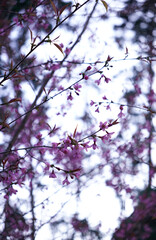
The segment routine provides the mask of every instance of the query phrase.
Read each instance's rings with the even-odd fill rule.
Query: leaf
[[[56,14],[57,15],[58,15],[58,11],[55,5],[52,0],[50,0],[51,6],[52,4],[53,9]]]
[[[58,25],[60,21],[59,15],[56,20],[56,25]]]
[[[74,172],[81,171],[81,168],[76,168],[78,169],[70,170],[69,172],[73,173]]]
[[[10,103],[17,102],[17,101],[21,102],[21,98],[15,98],[11,99],[8,103]]]
[[[64,54],[62,48],[60,47],[61,46],[55,43],[53,43],[59,50],[64,56]]]
[[[78,125],[77,125],[74,131],[73,135],[74,139],[77,131],[77,129]]]
[[[78,142],[70,136],[68,136],[71,141],[71,144],[76,146],[77,144],[78,146]]]
[[[115,126],[113,125],[119,124],[118,119],[114,120],[113,122],[111,121],[108,125],[108,127]]]
[[[14,98],[9,101],[1,104],[0,105],[7,105],[11,103],[19,101],[20,102],[21,102],[21,98]]]
[[[125,55],[128,55],[128,48],[126,46],[126,50]]]
[[[43,90],[47,96],[47,94],[46,89],[44,87]]]
[[[12,78],[20,78],[24,77],[24,76],[20,74],[14,73],[12,76]]]
[[[13,67],[13,60],[11,60],[11,66],[10,68],[12,71]]]
[[[112,124],[113,125],[115,125],[119,123],[117,118]]]
[[[60,35],[58,36],[54,39],[51,41],[53,42],[59,39]]]
[[[68,4],[64,6],[59,10],[60,14],[61,15],[63,11],[67,8],[68,5],[69,7],[69,4]]]
[[[55,127],[57,126],[55,124],[53,128],[53,130],[49,124],[50,129],[50,133],[49,131],[48,135],[53,134],[60,128]]]
[[[29,32],[30,30],[31,42],[33,39],[33,35],[31,30],[28,26]]]
[[[103,0],[100,1],[103,3],[103,4],[106,10],[107,12],[108,10],[108,4]]]
[[[152,115],[154,113],[155,115],[156,111],[153,110],[147,106],[144,105],[143,108],[147,109],[147,111],[149,111]]]
[[[10,128],[9,124],[8,124],[4,121],[5,122],[0,122],[0,125],[4,126],[3,127],[4,129],[5,127]]]
[[[8,158],[7,158],[3,160],[2,159],[3,166],[3,168],[8,160]]]

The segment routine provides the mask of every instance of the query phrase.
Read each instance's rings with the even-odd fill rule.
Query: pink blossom
[[[96,80],[95,81],[96,84],[99,85],[100,85],[101,81],[101,77],[100,79]]]
[[[52,71],[53,69],[54,71],[59,69],[60,67],[60,65],[58,64],[53,64],[51,67]]]
[[[102,97],[103,100],[107,100],[107,97],[105,96]]]
[[[104,79],[106,83],[110,83],[108,82],[111,81],[111,79],[104,76]]]
[[[61,43],[60,46],[62,49],[64,47],[63,43]]]
[[[112,60],[113,58],[114,57],[110,57],[109,54],[106,61],[108,62]]]
[[[150,176],[153,177],[154,177],[155,173],[156,175],[156,170],[153,166],[153,168],[151,167],[149,171],[150,172]]]
[[[92,106],[96,103],[92,100],[91,99],[90,106]]]
[[[78,178],[80,177],[80,171],[78,171],[73,174],[76,178]]]
[[[121,118],[125,116],[125,115],[121,110],[120,113],[118,115],[119,118]]]
[[[70,48],[66,48],[64,52],[65,52],[66,56],[67,54],[68,56],[71,51]]]
[[[59,92],[60,91],[64,90],[64,87],[60,85],[58,88]]]
[[[91,66],[88,66],[86,70],[87,71],[91,70]]]
[[[125,114],[123,112],[123,105],[120,105],[120,113],[118,115],[119,118],[121,118],[125,116]]]
[[[70,183],[67,176],[66,177],[63,181],[63,185],[67,184],[68,186]]]
[[[91,146],[93,149],[94,150],[98,148],[97,144],[96,143],[96,139],[94,139],[93,144]]]
[[[46,162],[45,161],[46,167],[44,169],[45,174],[49,169],[50,167],[50,164]]]
[[[106,108],[106,110],[111,110],[109,103]]]
[[[71,91],[67,98],[67,100],[71,100],[72,102],[73,99]]]
[[[71,145],[71,140],[69,136],[68,135],[67,139],[66,139],[62,142],[64,142],[64,147],[72,146]]]
[[[107,142],[105,141],[110,141],[111,140],[111,136],[115,133],[113,132],[109,133],[108,133],[101,137],[100,137],[103,143]]]
[[[140,94],[141,94],[141,89],[138,84],[135,84],[134,86],[137,93]]]
[[[39,141],[42,137],[42,134],[40,133],[39,132],[36,136],[36,137]]]
[[[16,15],[13,19],[13,20],[16,24],[18,26],[22,26],[22,21],[20,20],[19,22],[19,19]]]
[[[9,198],[8,194],[5,194],[4,197],[7,201]]]
[[[27,67],[25,70],[24,68],[24,72],[27,73],[30,71]]]
[[[127,193],[131,193],[132,191],[133,190],[129,187],[128,187],[125,189]]]
[[[153,89],[149,91],[151,92],[148,94],[148,99],[151,104],[155,102],[156,102],[156,95]]]
[[[77,84],[74,85],[74,89],[79,92],[80,92],[80,88],[83,86],[81,85],[77,83]]]
[[[99,113],[99,107],[96,107],[98,108],[94,111],[97,112]]]
[[[88,148],[92,147],[91,146],[87,145],[91,142],[87,141],[89,142],[82,143],[81,146],[83,146],[83,147],[87,152]]]
[[[104,131],[104,130],[108,128],[107,122],[102,123],[104,122],[100,122],[99,127],[100,129]]]
[[[86,75],[84,77],[85,80],[88,80],[89,77]]]
[[[121,105],[120,108],[121,112],[123,109],[123,105]]]
[[[55,173],[53,169],[49,176],[49,178],[57,178],[56,174]]]

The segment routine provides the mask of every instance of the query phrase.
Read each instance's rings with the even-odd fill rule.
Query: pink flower
[[[59,86],[58,89],[60,91],[64,90],[64,87],[63,86]]]
[[[91,143],[89,141],[80,145],[83,146],[83,147],[87,152],[88,148],[92,147],[87,144]]]
[[[120,113],[118,115],[119,118],[121,118],[125,116],[125,115],[121,110]]]
[[[5,193],[4,197],[7,201],[9,198],[10,197],[6,194]]]
[[[107,122],[102,123],[104,122],[100,122],[99,126],[102,131],[103,129],[103,131],[108,128],[107,123]]]
[[[80,88],[83,87],[81,85],[77,83],[77,84],[74,85],[74,89],[79,92],[80,92]]]
[[[107,84],[110,80],[111,82],[111,79],[104,76],[104,79]]]
[[[127,193],[131,193],[132,191],[133,190],[129,187],[128,187],[125,189]]]
[[[89,77],[86,75],[84,77],[85,80],[88,80]]]
[[[68,55],[70,55],[68,54],[72,51],[68,48],[65,49],[65,54]]]
[[[53,169],[49,176],[49,178],[57,178],[56,174],[55,173]]]
[[[20,21],[18,17],[14,17],[13,20],[16,24],[18,26],[22,26],[20,27],[24,26],[22,24],[22,20],[20,18]]]
[[[64,47],[63,43],[61,43],[60,46],[62,49]]]
[[[110,58],[109,54],[106,61],[108,62],[111,61],[113,57],[111,57]]]
[[[71,92],[70,92],[69,96],[68,94],[67,100],[71,100],[72,102],[73,98]]]
[[[67,176],[66,177],[64,181],[63,182],[63,186],[65,184],[69,185],[70,183]]]
[[[97,149],[98,147],[96,143],[96,139],[94,139],[94,141],[91,147],[93,148],[93,150]]]
[[[51,69],[54,70],[54,71],[59,69],[60,67],[60,65],[59,64],[55,64],[51,66]]]
[[[23,70],[25,71],[23,72],[28,73],[29,71],[29,69],[27,68]]]
[[[44,169],[45,174],[46,172],[47,171],[48,171],[50,167],[50,164],[46,162],[45,161],[46,167]]]
[[[98,85],[100,85],[101,81],[101,78],[97,80],[94,82]]]
[[[123,110],[123,106],[121,104],[120,109],[120,113],[118,115],[119,118],[121,118],[125,116],[126,115],[122,112]]]
[[[91,99],[90,106],[92,106],[96,103],[92,100]]]
[[[91,70],[91,66],[88,66],[86,70],[87,71]]]
[[[99,107],[94,111],[97,112],[99,113]]]
[[[137,85],[139,84],[135,84],[134,86],[137,93],[140,94],[141,94],[141,88]]]
[[[37,139],[40,140],[41,140],[42,136],[41,132],[40,134],[39,132],[36,136]]]
[[[74,173],[74,176],[77,178],[81,177],[80,176],[80,171],[76,171],[78,172]]]
[[[106,141],[110,141],[111,140],[111,136],[115,133],[113,132],[109,133],[108,133],[101,137],[102,142],[105,143]]]
[[[106,110],[111,110],[110,105],[107,105]]]
[[[121,105],[120,108],[121,112],[123,109],[123,105]]]
[[[8,195],[16,194],[17,193],[17,189],[16,191],[13,187],[9,187],[8,190]]]
[[[105,96],[102,97],[103,100],[107,100],[107,97]]]

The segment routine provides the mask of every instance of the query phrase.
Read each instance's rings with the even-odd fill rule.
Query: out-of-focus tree
[[[150,240],[154,240],[156,236],[156,210],[155,212],[156,207],[156,203],[155,198],[156,198],[156,194],[155,190],[152,190],[148,188],[146,190],[140,193],[138,204],[135,208],[133,214],[129,217],[123,220],[121,223],[120,227],[116,231],[112,239],[117,240],[128,239],[126,240],[134,239],[139,240],[143,239]]]
[[[128,89],[123,97],[128,106],[129,104],[128,111],[131,117],[129,121],[133,122],[136,128],[132,136],[133,141],[129,144],[126,144],[126,150],[128,158],[130,159],[134,169],[138,171],[140,165],[146,165],[148,172],[148,182],[145,180],[145,187],[148,187],[143,192],[139,193],[139,201],[137,200],[137,206],[134,210],[133,214],[122,222],[119,229],[115,233],[113,239],[155,239],[156,235],[155,229],[156,227],[156,214],[155,210],[156,204],[153,177],[155,173],[155,166],[153,154],[153,150],[155,145],[155,125],[154,127],[155,118],[156,96],[154,87],[156,83],[155,76],[155,62],[156,50],[155,39],[156,35],[155,28],[156,18],[155,13],[155,1],[128,1],[124,1],[123,10],[118,12],[118,16],[122,19],[122,24],[114,26],[115,30],[120,30],[120,34],[125,33],[122,37],[117,37],[116,40],[121,48],[126,41],[126,34],[129,30],[133,33],[133,37],[131,39],[132,44],[137,46],[138,59],[142,60],[138,66],[134,66],[132,70],[132,75],[130,76],[130,80],[133,86],[133,89]],[[148,112],[141,116],[132,110],[131,106],[137,103],[140,104],[144,103],[144,108],[149,110]]]

